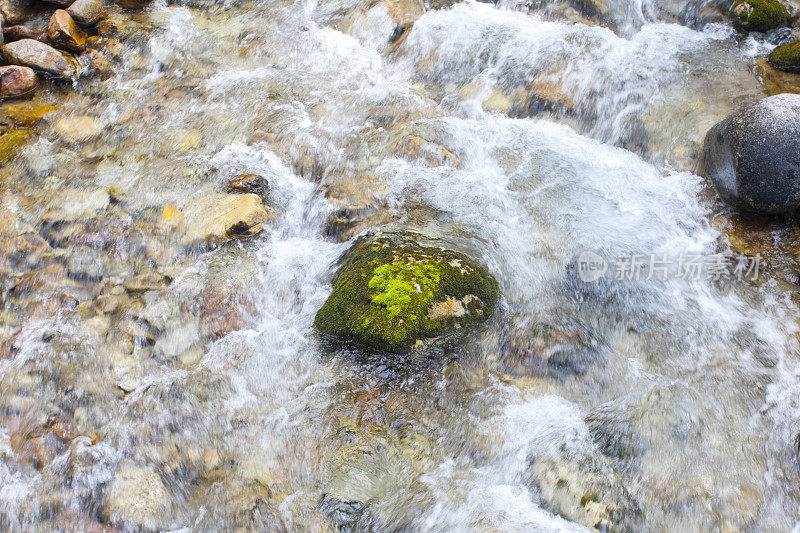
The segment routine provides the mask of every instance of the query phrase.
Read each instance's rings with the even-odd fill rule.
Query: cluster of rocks
[[[45,29],[25,25],[33,12],[45,9],[44,5],[31,6],[15,0],[4,0],[0,14],[0,42],[4,64],[0,68],[0,99],[19,98],[33,95],[38,85],[40,76],[55,79],[74,80],[84,72],[90,70],[97,57],[95,51],[87,48],[98,41],[98,24],[108,17],[108,12],[101,0],[49,0],[60,7],[51,14]]]
[[[11,357],[20,352],[31,332],[39,332],[43,350],[74,354],[68,360],[56,357],[47,372],[33,372],[55,390],[81,389],[92,400],[87,407],[63,408],[58,400],[51,403],[38,397],[33,405],[24,392],[29,382],[4,387],[2,413],[10,413],[0,424],[9,432],[11,456],[0,450],[1,460],[13,462],[18,469],[45,472],[57,456],[65,456],[71,470],[81,459],[73,454],[77,448],[92,450],[104,437],[95,434],[111,413],[108,407],[144,385],[147,374],[162,371],[158,365],[192,368],[201,360],[211,342],[248,325],[254,309],[242,280],[205,275],[200,283],[190,283],[189,296],[174,294],[175,278],[200,259],[226,253],[195,255],[196,247],[207,248],[264,231],[274,212],[262,202],[268,191],[268,181],[253,174],[236,176],[222,184],[223,192],[201,195],[181,208],[167,207],[171,220],[189,222],[164,225],[154,210],[133,210],[122,191],[65,189],[51,201],[52,209],[37,218],[28,217],[21,198],[6,194],[0,207],[0,295],[6,307],[0,311],[0,358]],[[101,498],[99,515],[92,517],[70,510],[63,494],[44,504],[64,531],[112,530],[108,523],[148,529],[154,527],[170,496],[152,462],[123,462]],[[42,322],[70,309],[76,322],[76,336],[40,334]],[[201,455],[197,461],[205,471],[215,468],[221,461]],[[86,381],[85,372],[96,364],[105,369],[101,380],[94,374]],[[175,257],[176,244],[184,246],[186,253]]]

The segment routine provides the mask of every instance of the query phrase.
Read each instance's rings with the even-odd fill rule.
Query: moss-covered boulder
[[[771,65],[779,69],[790,72],[800,72],[800,40],[796,40],[789,43],[776,47],[768,56],[768,60]]]
[[[787,24],[789,17],[788,11],[781,3],[776,0],[735,0],[732,6],[732,13],[744,29],[752,31],[766,32]]]
[[[466,326],[488,319],[498,300],[498,284],[489,272],[464,254],[440,246],[438,242],[416,233],[380,233],[361,241],[348,251],[333,279],[333,292],[316,315],[315,325],[320,332],[383,351],[405,354],[418,340],[434,338],[456,331],[465,331]]]

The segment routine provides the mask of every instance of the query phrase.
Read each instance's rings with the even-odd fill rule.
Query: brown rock
[[[384,2],[390,16],[398,26],[403,28],[411,26],[416,20],[424,14],[422,4],[416,0],[387,0]]]
[[[241,329],[246,325],[245,311],[252,311],[250,304],[235,288],[227,285],[216,285],[205,289],[200,295],[200,329],[201,335],[214,339],[220,338],[228,333]]]
[[[43,42],[47,39],[46,33],[42,31],[33,29],[22,25],[17,25],[4,28],[3,34],[6,42],[18,41],[24,39],[31,39]]]
[[[189,246],[218,243],[226,240],[251,236],[261,232],[264,226],[274,215],[273,211],[268,207],[263,206],[261,198],[254,194],[210,194],[191,201],[182,212],[171,206],[165,209],[160,225],[168,229],[177,229],[180,233],[183,244]]]
[[[169,277],[163,275],[156,272],[150,272],[141,274],[135,276],[129,280],[125,281],[123,285],[128,292],[135,293],[157,290],[161,290],[167,287],[172,281]]]
[[[570,112],[574,110],[574,103],[570,97],[563,92],[559,84],[551,81],[543,80],[537,80],[530,86],[530,98],[529,113],[534,114],[539,111],[546,110],[561,113]]]
[[[95,29],[100,37],[109,37],[119,34],[124,24],[121,20],[112,18],[106,18],[96,23]]]
[[[11,65],[13,66],[0,66],[0,99],[9,98],[16,98],[28,96],[34,92],[38,85],[38,80],[35,73],[31,68],[23,66]]]
[[[800,74],[797,74],[784,72],[772,66],[766,60],[758,59],[756,67],[756,72],[770,96],[783,93],[796,93],[800,94]]]
[[[74,1],[72,0],[43,0],[46,2],[60,6],[65,8],[69,6]]]
[[[42,71],[55,77],[72,78],[75,74],[75,69],[65,55],[48,45],[32,39],[25,39],[7,44],[2,47],[2,55],[9,63],[31,67],[35,70]]]
[[[86,34],[80,29],[67,11],[59,9],[55,11],[51,18],[47,27],[47,36],[53,44],[73,52],[79,52],[85,48],[86,40]]]
[[[441,145],[428,141],[416,135],[408,135],[399,142],[395,148],[395,156],[423,161],[426,165],[432,167],[446,165],[457,167],[459,163],[459,159],[451,152]]]
[[[230,179],[227,187],[229,192],[244,193],[252,193],[262,195],[267,191],[268,185],[266,179],[259,175],[255,174],[241,174]]]
[[[15,25],[25,22],[30,16],[30,9],[27,1],[23,0],[0,0],[0,14],[4,17],[6,25]]]
[[[64,509],[58,514],[57,521],[59,528],[66,533],[115,533],[117,530],[110,526],[103,525],[84,514],[78,511]]]
[[[103,19],[107,18],[108,14],[107,10],[103,3],[99,0],[77,0],[66,10],[77,23],[86,26],[93,25]]]
[[[106,79],[114,74],[112,62],[108,56],[102,52],[91,49],[86,51],[78,58],[78,62],[85,65],[86,71],[90,73],[96,73],[100,75],[102,79]]]

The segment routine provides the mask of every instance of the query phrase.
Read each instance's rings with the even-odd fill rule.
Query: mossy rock
[[[768,60],[771,65],[779,69],[790,72],[800,72],[800,40],[796,40],[789,43],[776,47],[768,56]]]
[[[752,31],[766,32],[787,24],[789,17],[788,11],[781,3],[776,0],[739,0],[734,2],[732,9],[733,14],[744,29]]]
[[[436,241],[414,232],[378,234],[360,241],[346,254],[333,280],[333,292],[316,315],[315,325],[320,332],[386,352],[405,353],[419,340],[435,338],[453,332],[464,332],[468,325],[486,320],[492,313],[498,298],[498,283],[490,273],[464,254],[439,246]]]

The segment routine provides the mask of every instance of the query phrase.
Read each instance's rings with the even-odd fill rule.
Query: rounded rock
[[[29,38],[7,44],[2,47],[2,56],[10,63],[29,67],[35,70],[43,72],[55,77],[70,78],[76,74],[74,68],[65,55],[49,45]]]
[[[108,12],[104,4],[99,0],[77,0],[66,10],[73,19],[79,24],[86,26],[93,25],[108,17]]]
[[[229,179],[227,186],[228,192],[235,193],[252,193],[262,195],[268,190],[268,181],[263,177],[256,174],[240,174]]]
[[[345,256],[333,280],[333,291],[315,317],[315,327],[324,334],[382,351],[401,354],[407,352],[419,341],[465,332],[468,326],[485,320],[491,315],[498,298],[498,283],[486,269],[464,254],[441,246],[439,241],[411,232],[376,234],[359,242]]]
[[[768,61],[771,65],[779,69],[789,72],[800,72],[800,40],[796,40],[777,47],[769,54]]]
[[[791,211],[800,207],[800,114],[800,95],[787,93],[770,97],[745,107],[714,126],[705,137],[702,164],[704,175],[712,180],[721,197],[733,206],[744,210],[765,213],[778,213]]]
[[[25,97],[31,95],[36,89],[38,85],[38,80],[35,73],[31,68],[23,66],[11,65],[13,66],[0,66],[0,99]]]
[[[738,0],[733,3],[731,9],[732,13],[736,18],[741,26],[748,31],[766,32],[785,25],[788,21],[789,17],[788,11],[781,3],[776,0]]]

